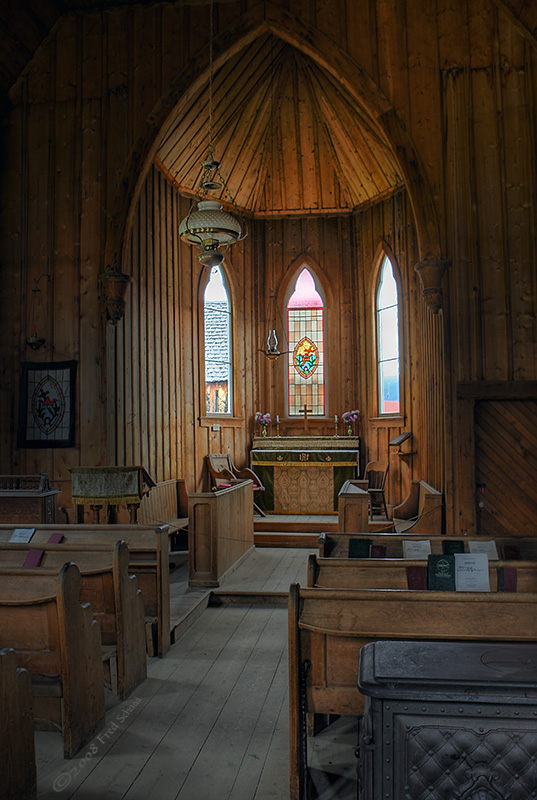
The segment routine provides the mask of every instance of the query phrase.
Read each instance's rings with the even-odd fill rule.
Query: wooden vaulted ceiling
[[[366,115],[338,83],[311,60],[283,41],[267,35],[257,40],[214,73],[212,95],[212,138],[215,156],[222,164],[221,171],[229,191],[221,190],[222,201],[232,199],[237,206],[257,217],[304,214],[337,214],[346,213],[388,195],[403,186],[394,158]],[[198,188],[209,141],[210,121],[210,88],[208,80],[196,96],[189,99],[188,106],[178,109],[177,123],[169,132],[158,150],[156,161],[181,193],[193,196]]]

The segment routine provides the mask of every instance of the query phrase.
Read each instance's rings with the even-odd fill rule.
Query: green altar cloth
[[[286,450],[253,449],[251,453],[251,467],[265,486],[265,491],[255,499],[265,512],[279,514],[323,514],[338,513],[338,494],[345,481],[358,477],[359,450],[355,449]]]

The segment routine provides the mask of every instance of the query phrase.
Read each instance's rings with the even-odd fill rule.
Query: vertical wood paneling
[[[4,471],[48,471],[55,482],[69,482],[68,467],[74,463],[143,462],[158,479],[184,475],[198,488],[204,477],[203,458],[208,449],[229,449],[246,457],[255,407],[272,408],[281,388],[285,367],[251,356],[266,341],[271,236],[262,247],[254,236],[229,256],[236,284],[240,406],[245,421],[216,433],[200,425],[197,318],[199,265],[189,248],[178,241],[177,226],[188,207],[159,175],[151,174],[140,199],[128,262],[134,279],[127,296],[127,314],[116,330],[104,325],[98,282],[108,221],[127,158],[157,100],[194,55],[207,46],[209,6],[155,5],[67,15],[41,48],[13,93],[4,138],[1,223],[3,254],[2,308],[5,331],[0,347],[1,455]],[[535,270],[535,158],[537,90],[535,49],[490,0],[468,2],[381,0],[336,4],[334,0],[275,1],[331,38],[376,79],[411,135],[435,195],[443,243],[452,263],[445,280],[447,315],[434,318],[424,306],[413,269],[418,256],[412,214],[405,194],[341,220],[294,219],[274,223],[275,283],[280,284],[299,255],[307,252],[327,270],[337,312],[332,350],[335,397],[329,396],[329,415],[358,404],[362,411],[361,433],[368,457],[383,456],[390,440],[401,428],[414,430],[419,449],[410,470],[400,463],[390,474],[389,500],[398,500],[413,473],[440,487],[446,459],[452,466],[453,530],[459,512],[458,485],[475,480],[453,387],[457,380],[536,379],[537,281]],[[19,361],[76,358],[79,362],[77,444],[73,451],[20,451],[15,447]],[[374,389],[371,283],[375,255],[382,240],[394,251],[402,274],[405,309],[405,421],[393,427],[371,420]],[[50,268],[52,279],[46,292],[43,279],[39,285],[47,304],[48,348],[35,354],[23,346],[33,279]],[[220,31],[256,4],[252,2],[215,4],[216,27]],[[445,392],[454,406],[445,425],[448,453],[441,453]],[[444,324],[452,373],[441,375]]]

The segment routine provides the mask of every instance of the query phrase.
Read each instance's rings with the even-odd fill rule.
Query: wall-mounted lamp
[[[103,290],[106,304],[106,312],[108,321],[115,325],[121,320],[124,314],[126,305],[125,298],[128,287],[132,281],[132,277],[120,271],[117,267],[114,260],[114,264],[107,266],[100,276],[100,284]]]
[[[31,349],[36,351],[46,344],[46,340],[38,335],[38,323],[44,325],[44,312],[42,300],[41,290],[38,284],[40,280],[45,276],[50,281],[50,277],[47,273],[43,273],[34,279],[34,286],[31,293],[29,312],[29,326],[31,330],[30,336],[26,337],[25,342]]]

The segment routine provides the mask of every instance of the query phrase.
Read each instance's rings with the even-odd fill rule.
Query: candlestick
[[[335,431],[335,437],[338,437],[338,417],[337,413],[334,417]]]

